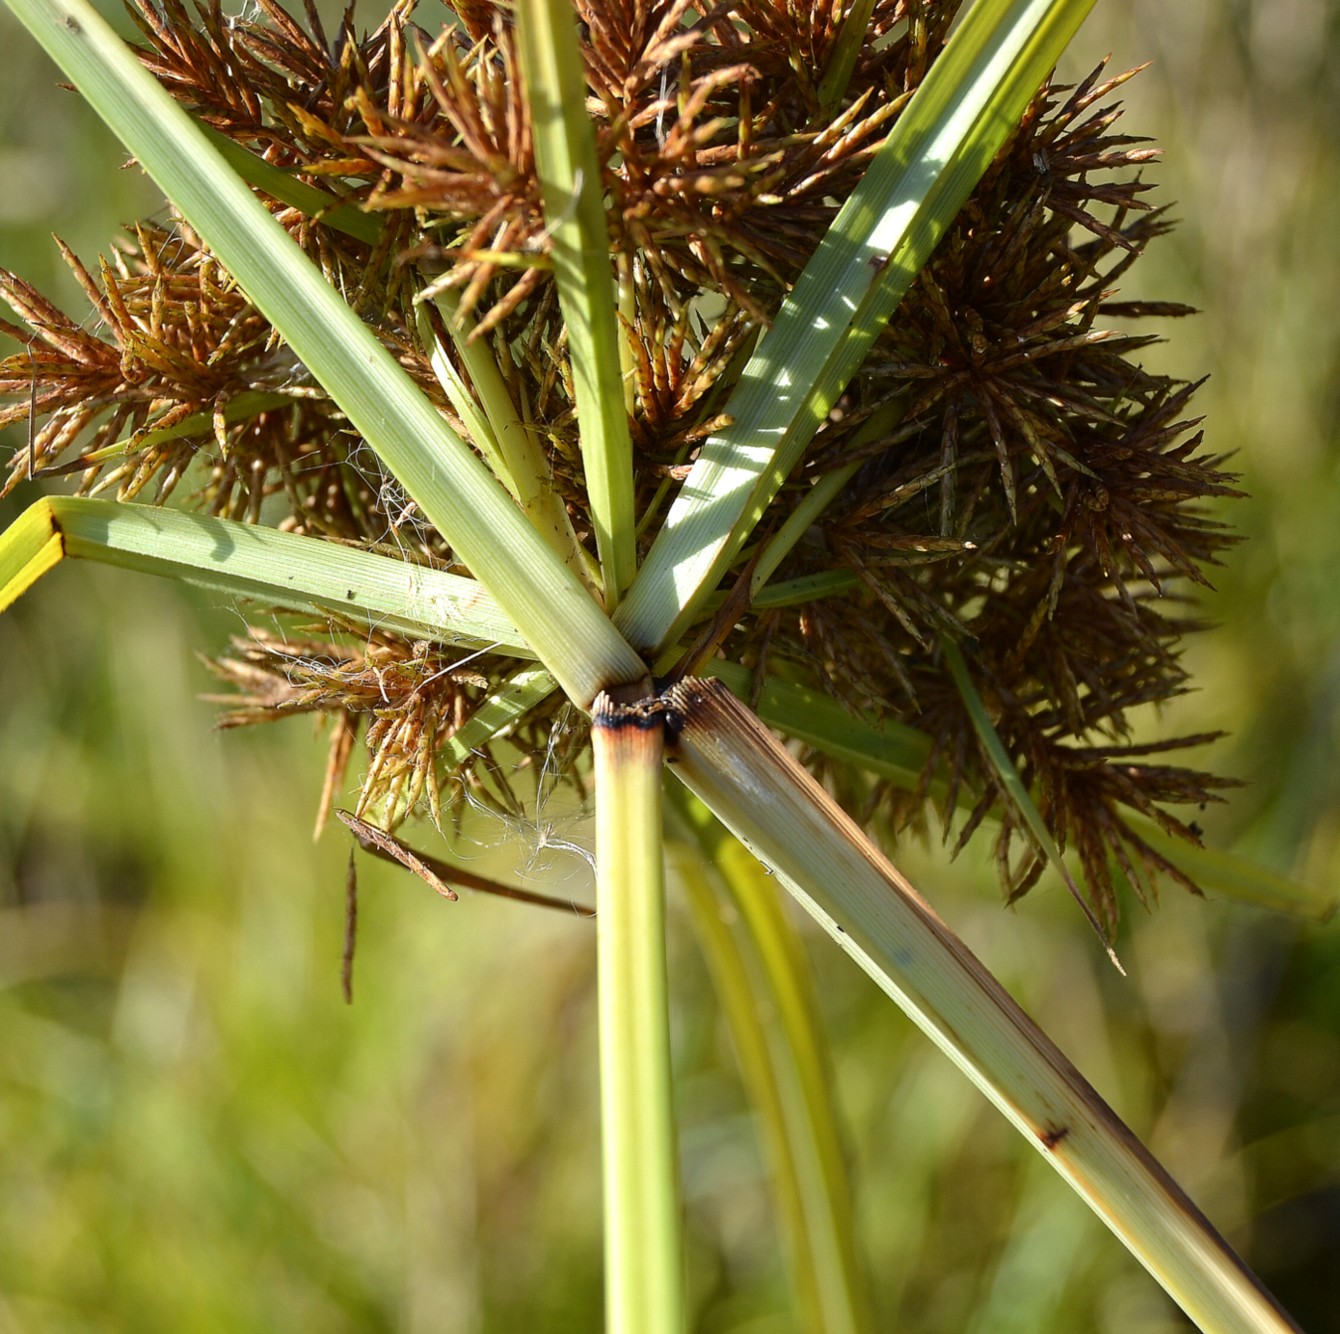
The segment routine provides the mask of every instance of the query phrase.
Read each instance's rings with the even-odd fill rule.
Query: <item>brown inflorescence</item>
[[[1077,850],[1097,910],[1112,923],[1118,874],[1146,898],[1163,875],[1189,883],[1127,823],[1132,810],[1193,841],[1197,831],[1166,808],[1215,800],[1220,781],[1162,758],[1205,737],[1135,745],[1130,714],[1186,688],[1179,646],[1196,623],[1184,600],[1232,541],[1205,502],[1238,494],[1220,459],[1206,453],[1189,403],[1195,386],[1146,370],[1134,320],[1188,314],[1185,307],[1123,296],[1132,261],[1171,224],[1141,174],[1155,150],[1118,130],[1117,79],[1097,71],[1076,88],[1046,87],[980,183],[764,519],[764,539],[827,472],[858,466],[770,581],[799,591],[740,611],[717,637],[728,657],[821,688],[868,715],[896,717],[930,736],[933,754],[917,801],[876,786],[872,807],[906,819],[938,777],[947,777],[946,828],[966,801],[960,843],[996,808],[998,862],[1011,897],[1033,884],[1045,861],[998,786],[981,738],[936,647],[944,635],[960,644],[993,723],[1059,843]],[[577,0],[615,274],[632,365],[636,503],[644,551],[754,343],[946,41],[958,1],[878,0],[845,88],[825,85],[845,6],[759,0],[704,10],[684,0]],[[456,0],[454,23],[436,35],[415,28],[406,2],[363,38],[345,21],[331,39],[309,3],[304,26],[266,0],[248,18],[139,0],[145,65],[212,130],[382,223],[374,241],[272,200],[269,206],[444,412],[452,415],[415,333],[413,297],[450,288],[546,446],[579,539],[591,540],[566,349],[509,6],[489,0]],[[346,421],[183,222],[141,227],[95,278],[69,257],[96,310],[97,333],[60,313],[12,274],[2,279],[25,349],[0,367],[0,386],[14,397],[0,421],[44,416],[32,446],[13,459],[7,490],[35,469],[78,473],[80,488],[162,498],[187,489],[204,509],[451,566],[450,546],[417,516]],[[363,796],[402,816],[422,801],[436,814],[443,782],[435,757],[506,665],[487,657],[458,672],[423,646],[333,633],[320,641],[250,639],[218,666],[245,694],[230,722],[315,710],[338,719],[331,765],[341,770],[361,723],[374,758]],[[547,757],[559,699],[536,710],[509,744]],[[815,760],[838,787],[871,800],[833,764]],[[823,574],[822,597],[794,582]]]

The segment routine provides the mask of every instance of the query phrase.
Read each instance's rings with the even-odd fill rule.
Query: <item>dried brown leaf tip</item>
[[[846,480],[755,598],[718,603],[688,638],[764,672],[823,688],[858,709],[916,726],[933,741],[925,782],[967,808],[961,837],[1003,812],[996,845],[1007,893],[1026,891],[1043,863],[997,790],[988,756],[935,646],[947,634],[964,647],[973,681],[1057,841],[1078,850],[1097,911],[1111,923],[1119,878],[1146,899],[1173,870],[1126,822],[1132,810],[1194,839],[1169,809],[1215,799],[1219,781],[1163,760],[1194,738],[1146,748],[1132,741],[1131,714],[1186,689],[1179,645],[1195,623],[1180,601],[1232,541],[1210,505],[1236,495],[1233,476],[1202,445],[1188,385],[1147,370],[1137,320],[1188,313],[1125,290],[1134,260],[1171,225],[1142,177],[1156,150],[1122,130],[1117,78],[1100,69],[1075,88],[1045,88],[974,193],[763,522],[765,538],[827,473]],[[715,7],[678,0],[576,0],[631,386],[638,536],[645,549],[756,340],[947,39],[957,0],[875,0],[864,41],[847,61],[842,3],[765,0]],[[300,21],[269,0],[227,17],[217,3],[137,0],[145,65],[205,124],[325,202],[305,210],[263,194],[273,212],[446,414],[412,311],[430,293],[450,289],[457,320],[493,353],[517,416],[540,437],[580,540],[590,531],[567,357],[510,6],[490,0],[456,0],[445,28],[426,31],[403,0],[368,34],[348,15],[329,33],[309,0]],[[41,417],[32,448],[13,459],[8,488],[36,469],[78,473],[80,487],[161,499],[174,492],[209,510],[450,565],[449,546],[419,518],[331,402],[184,224],[141,225],[95,276],[69,258],[94,307],[92,320],[68,318],[12,275],[0,279],[23,349],[0,367],[7,421]],[[315,710],[337,719],[329,792],[360,728],[373,758],[359,807],[377,806],[393,822],[418,805],[436,814],[449,772],[462,763],[452,739],[512,663],[486,655],[464,670],[422,646],[334,631],[317,639],[248,640],[219,669],[242,694],[237,721]],[[519,721],[509,744],[551,773],[577,774],[582,732],[561,729],[557,697]],[[507,808],[502,766],[483,753],[464,760],[467,785]],[[907,800],[881,789],[876,804],[902,819]],[[553,762],[555,729],[567,738],[564,763]],[[747,593],[743,564],[726,584]]]

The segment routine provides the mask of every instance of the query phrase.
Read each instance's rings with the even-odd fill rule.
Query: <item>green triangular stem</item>
[[[659,711],[619,704],[603,694],[594,703],[592,727],[596,797],[597,915],[602,1157],[604,1173],[607,1334],[684,1334],[683,1254],[671,1080],[661,803],[663,728]]]

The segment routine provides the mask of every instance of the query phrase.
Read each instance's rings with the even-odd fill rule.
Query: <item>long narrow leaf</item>
[[[518,46],[525,81],[558,293],[566,327],[584,469],[603,577],[605,606],[612,611],[633,578],[635,563],[632,450],[621,370],[620,341],[603,190],[592,125],[585,110],[586,84],[571,0],[523,0],[517,7]]]
[[[996,779],[998,788],[1027,828],[1034,843],[1060,878],[1105,947],[1110,960],[1121,974],[1125,973],[1093,909],[1085,898],[1023,780],[993,724],[969,673],[961,650],[951,638],[942,635],[940,643],[941,652]]]
[[[911,790],[917,787],[931,753],[931,739],[916,729],[891,721],[875,724],[855,716],[830,696],[801,685],[765,676],[755,705],[764,722],[836,759],[840,759]],[[750,671],[737,664],[718,659],[707,666],[709,674],[723,681],[739,698],[750,698],[752,686]]]
[[[533,708],[558,688],[558,683],[544,667],[530,665],[522,668],[493,690],[462,725],[448,737],[436,756],[439,769],[447,773],[455,771],[474,751],[483,749],[490,741],[505,736]]]
[[[1094,0],[978,0],[942,53],[802,273],[724,409],[732,424],[706,442],[615,621],[632,644],[649,653],[677,637],[718,582],[982,174],[1015,127],[1028,103],[1090,9]]]
[[[720,683],[684,680],[666,692],[676,773],[779,878],[819,923],[948,1055],[1111,1228],[1202,1330],[1216,1334],[1256,1334],[1297,1328],[1167,1173],[1065,1057],[827,794]]]
[[[578,541],[570,517],[537,434],[521,420],[488,342],[471,338],[472,325],[461,319],[459,294],[451,289],[439,293],[434,300],[453,342],[456,355],[469,377],[474,394],[465,393],[445,348],[425,338],[426,345],[433,347],[433,367],[464,420],[477,423],[476,443],[492,445],[484,451],[496,473],[512,493],[523,512],[558,557],[594,592],[598,587],[589,555]],[[421,334],[430,334],[426,311],[420,311]],[[498,355],[511,356],[504,348]]]
[[[369,244],[376,244],[383,229],[382,219],[341,201],[323,190],[309,185],[252,152],[236,141],[207,125],[197,122],[201,130],[243,180],[257,189],[311,217],[320,219],[326,225]]]
[[[49,497],[36,502],[0,535],[0,611],[63,557],[84,558],[174,579],[273,607],[364,623],[410,637],[529,658],[534,656],[517,630],[483,589],[472,580],[313,538],[177,510],[91,498]]]
[[[465,442],[455,435],[388,352],[227,165],[217,150],[85,0],[6,0],[11,8],[190,222],[320,383],[332,396],[469,568],[523,631],[576,703],[585,707],[606,685],[639,680],[646,670],[572,572],[562,565]]]
[[[854,714],[829,697],[801,685],[766,677],[759,692],[756,709],[765,723],[833,758],[851,764],[909,790],[917,790],[931,753],[931,739],[922,732],[891,720],[876,724]],[[1132,814],[1128,818],[1132,831],[1201,886],[1239,902],[1325,923],[1335,914],[1338,904],[1336,893],[1290,879],[1240,856],[1196,846],[1171,836],[1144,815]],[[750,670],[733,663],[718,660],[709,665],[710,674],[722,680],[739,698],[750,698],[752,685]],[[949,788],[944,777],[933,777],[925,792],[929,798],[942,801]],[[970,806],[978,794],[960,791],[960,804]]]

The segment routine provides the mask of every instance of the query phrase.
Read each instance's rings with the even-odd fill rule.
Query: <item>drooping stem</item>
[[[683,1334],[682,1255],[671,1086],[664,914],[665,905],[661,802],[663,723],[657,703],[621,705],[605,693],[596,698],[592,718],[596,789],[598,987],[605,1220],[606,1328],[609,1334]]]

